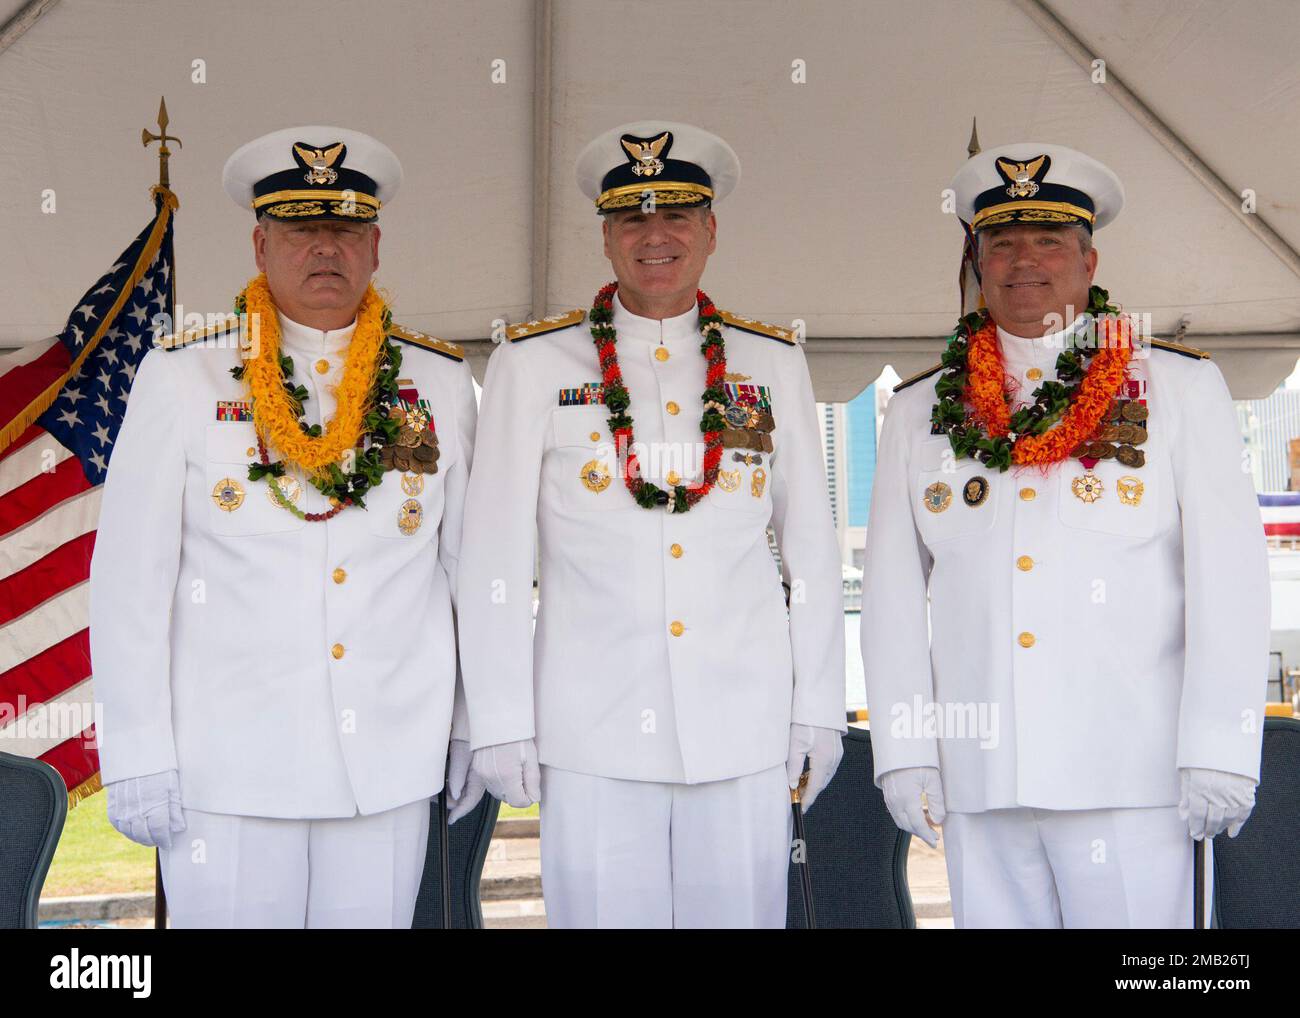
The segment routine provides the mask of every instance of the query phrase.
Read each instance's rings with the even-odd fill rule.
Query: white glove
[[[473,753],[472,769],[482,780],[488,793],[516,808],[525,808],[534,802],[540,801],[540,775],[537,751],[534,740],[530,739],[480,748]]]
[[[897,768],[882,776],[880,785],[889,811],[897,827],[922,839],[932,848],[937,846],[938,839],[934,827],[941,826],[947,816],[939,770],[933,767]],[[924,791],[928,804],[929,820],[923,810],[921,796]]]
[[[831,781],[843,756],[842,733],[836,730],[793,723],[790,727],[789,748],[787,762],[787,775],[790,788],[796,788],[803,772],[805,757],[809,763],[809,774],[807,784],[801,795],[802,812],[807,813],[817,796]]]
[[[181,804],[178,772],[174,769],[154,774],[111,782],[107,786],[107,815],[112,826],[129,839],[145,846],[171,849],[173,835],[184,831],[186,827]]]
[[[485,787],[481,777],[471,770],[472,754],[467,740],[451,739],[449,746],[449,758],[448,773],[444,791],[449,809],[448,824],[453,824],[459,819],[473,810],[481,800]]]
[[[1193,839],[1213,838],[1226,828],[1230,838],[1236,836],[1254,808],[1256,782],[1252,778],[1217,770],[1197,768],[1181,768],[1181,797],[1178,809],[1180,817],[1188,821],[1189,833]]]

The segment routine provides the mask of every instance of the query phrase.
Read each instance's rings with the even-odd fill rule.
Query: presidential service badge
[[[963,486],[963,500],[967,506],[977,507],[986,501],[989,491],[989,482],[985,477],[976,475],[967,480]]]

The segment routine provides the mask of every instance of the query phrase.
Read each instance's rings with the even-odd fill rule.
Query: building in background
[[[872,384],[849,403],[817,404],[822,421],[822,434],[829,498],[840,546],[842,562],[859,570],[862,568],[866,526],[875,471],[878,417],[883,408],[879,405],[877,384]]]
[[[1246,447],[1249,451],[1256,490],[1264,492],[1300,490],[1300,470],[1294,469],[1296,462],[1292,453],[1292,443],[1300,438],[1300,389],[1279,388],[1266,398],[1236,401],[1238,416]]]

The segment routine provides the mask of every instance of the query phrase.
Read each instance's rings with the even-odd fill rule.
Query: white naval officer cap
[[[1091,156],[1065,146],[1027,142],[986,149],[968,160],[955,175],[950,188],[955,192],[958,216],[973,232],[1014,223],[1045,225],[1083,224],[1091,232],[1112,222],[1124,204],[1124,188],[1116,174]]]
[[[639,206],[650,190],[656,205],[683,207],[709,205],[732,192],[740,176],[740,162],[734,150],[720,137],[691,125],[668,121],[646,120],[624,124],[605,132],[587,145],[576,161],[577,182],[583,193],[595,203],[598,214]]]
[[[285,221],[339,220],[359,222],[374,222],[382,205],[394,197],[403,179],[402,166],[394,153],[378,140],[359,132],[331,126],[302,126],[275,131],[242,145],[226,162],[223,172],[223,188],[239,206]]]

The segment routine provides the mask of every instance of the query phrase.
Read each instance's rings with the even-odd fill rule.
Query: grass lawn
[[[152,892],[154,888],[154,849],[135,844],[117,832],[109,823],[106,816],[106,796],[102,792],[83,801],[70,811],[42,892],[43,897],[55,897],[132,892]],[[538,804],[519,810],[502,803],[500,817],[538,817]]]
[[[70,811],[42,892],[43,897],[52,897],[145,891],[154,889],[154,850],[134,843],[117,832],[109,823],[106,816],[106,795],[101,792],[83,801]]]

